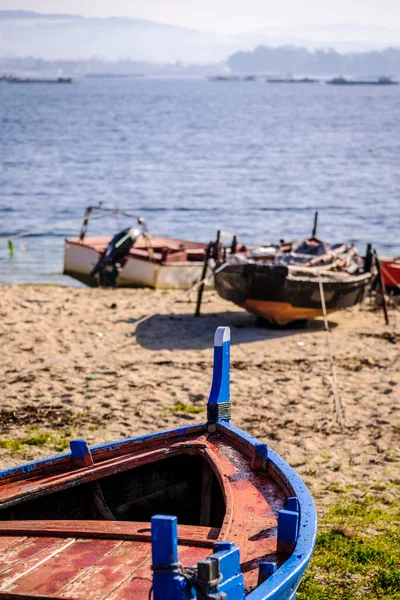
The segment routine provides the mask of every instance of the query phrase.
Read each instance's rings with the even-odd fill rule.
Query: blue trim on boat
[[[129,438],[115,442],[110,442],[90,447],[91,451],[94,456],[101,450],[102,451],[112,452],[129,444],[134,443],[144,443],[161,438],[168,434],[172,437],[181,436],[189,435],[197,431],[206,430],[206,423],[201,423],[169,430],[165,430],[136,437]]]
[[[130,438],[115,442],[110,442],[88,447],[94,457],[104,451],[111,452],[124,447],[129,444],[136,443],[145,443],[149,441],[156,440],[168,434],[173,437],[189,435],[192,433],[206,429],[206,423],[200,423],[171,430],[167,430]],[[55,467],[64,463],[68,463],[72,457],[72,453],[68,453],[50,457],[50,458],[24,464],[20,466],[11,468],[6,470],[0,471],[0,480],[2,480],[22,475],[29,475],[40,469],[48,467]]]
[[[247,600],[289,600],[295,597],[296,590],[303,574],[310,561],[315,544],[317,529],[317,517],[314,502],[307,488],[301,478],[287,462],[275,452],[269,448],[268,453],[268,471],[273,475],[279,475],[279,480],[286,484],[299,501],[299,527],[297,541],[291,556],[271,577],[246,596]],[[260,441],[233,425],[219,422],[219,428],[230,432],[240,437],[252,447],[256,447]],[[282,480],[282,475],[287,481]]]
[[[11,468],[6,470],[0,471],[0,480],[1,480],[21,475],[28,475],[41,468],[49,467],[58,464],[60,464],[65,461],[66,462],[71,459],[71,453],[49,457],[48,459],[43,459],[39,461],[35,461],[21,465],[21,466]]]
[[[219,327],[216,332],[215,336],[213,368],[213,376],[211,389],[208,404],[211,405],[222,403],[230,402],[230,332],[229,327]]]

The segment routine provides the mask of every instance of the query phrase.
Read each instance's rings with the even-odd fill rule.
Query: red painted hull
[[[387,288],[395,288],[400,289],[400,259],[380,259],[381,269],[382,278],[383,282]]]

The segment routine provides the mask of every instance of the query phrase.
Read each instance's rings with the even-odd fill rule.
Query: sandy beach
[[[280,330],[256,326],[254,317],[219,298],[213,290],[205,292],[202,317],[194,318],[195,296],[176,302],[181,293],[173,291],[82,289],[32,285],[28,286],[2,286],[0,290],[0,390],[0,467],[4,468],[64,451],[69,438],[84,437],[93,444],[203,420],[212,375],[213,333],[218,325],[230,326],[232,339],[231,371],[232,422],[266,442],[297,469],[308,485],[321,511],[330,497],[351,485],[354,494],[362,494],[377,482],[399,479],[400,403],[400,310],[390,310],[390,326],[385,325],[382,313],[367,302],[363,307],[332,314],[329,320],[344,428],[342,432],[332,387],[332,375],[323,320],[317,320],[304,327]],[[138,325],[136,320],[151,313],[157,315]]]

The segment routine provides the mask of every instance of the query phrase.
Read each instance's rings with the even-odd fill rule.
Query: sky
[[[384,26],[400,30],[400,0],[111,0],[0,0],[0,10],[25,10],[52,13],[72,13],[92,17],[101,17],[120,16],[147,19],[160,22],[192,27],[198,29],[225,33],[246,32],[272,27],[292,27],[307,24],[321,24],[352,23],[360,25]]]

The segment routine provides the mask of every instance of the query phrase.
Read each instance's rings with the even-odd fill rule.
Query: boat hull
[[[240,548],[240,558],[245,586],[258,598],[278,600],[293,598],[314,548],[316,529],[316,514],[312,498],[300,478],[288,464],[264,444],[229,423],[214,424],[212,434],[206,423],[93,447],[90,451],[91,462],[86,466],[67,454],[0,473],[0,561],[9,565],[5,578],[0,576],[0,597],[19,598],[21,594],[37,597],[85,599],[89,598],[123,600],[130,597],[140,600],[148,600],[152,583],[151,558],[151,532],[149,520],[134,518],[134,514],[143,517],[163,502],[167,511],[174,493],[174,511],[181,511],[178,530],[179,558],[184,566],[191,566],[216,552],[216,543],[230,540]],[[287,512],[287,497],[296,497],[298,516],[298,536],[288,544],[279,540],[280,512]],[[116,521],[90,512],[88,500],[101,489],[101,500],[118,515]],[[262,559],[277,564],[278,572],[261,586],[265,593],[259,597],[259,564]],[[179,469],[173,463],[183,461]],[[287,569],[278,569],[285,561]],[[192,463],[192,468],[181,468]]]
[[[392,291],[399,294],[400,288],[400,259],[380,258],[381,272],[383,282],[388,291]]]
[[[118,287],[148,287],[156,289],[186,289],[201,279],[203,265],[201,261],[193,262],[170,262],[166,263],[129,256],[119,273],[118,280]],[[63,273],[74,278],[91,287],[97,287],[99,283],[97,278],[91,276],[90,274],[100,258],[100,252],[93,246],[73,240],[66,239],[65,244]]]
[[[278,325],[284,325],[297,320],[311,319],[323,315],[318,273],[309,274],[304,270],[292,270],[287,267],[251,264],[227,265],[222,271],[215,276],[215,286],[218,293],[223,298],[231,301],[259,317]],[[345,276],[336,278],[322,272],[323,287],[327,313],[351,307],[363,301],[371,279],[370,273],[357,276]]]
[[[152,597],[156,600],[186,600],[190,597],[227,598],[233,600],[292,600],[313,552],[317,527],[316,510],[311,496],[298,474],[269,447],[230,423],[231,407],[229,385],[230,329],[221,327],[215,332],[213,378],[207,409],[207,422],[89,448],[85,440],[72,440],[70,453],[0,472],[0,572],[0,598],[63,598],[73,600],[147,600]]]

